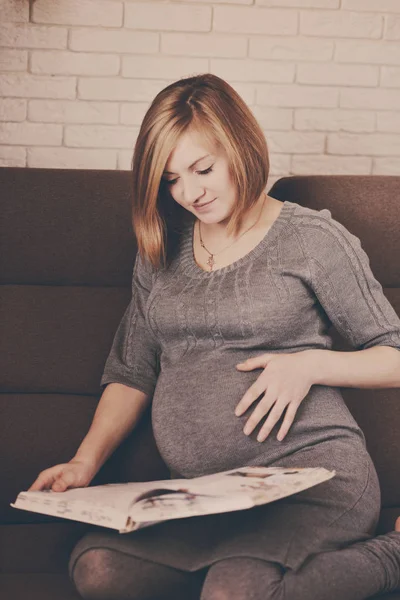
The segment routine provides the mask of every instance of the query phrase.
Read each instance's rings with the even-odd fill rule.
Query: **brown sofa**
[[[88,429],[100,395],[99,380],[116,328],[130,298],[131,271],[136,250],[130,222],[130,172],[3,168],[0,172],[1,217],[0,222],[1,299],[0,374],[0,598],[6,600],[28,597],[32,600],[76,600],[78,596],[69,581],[67,571],[68,556],[74,544],[87,529],[87,525],[13,509],[9,506],[19,491],[27,489],[42,469],[71,458]],[[274,185],[270,195],[320,209],[328,207],[334,217],[360,238],[371,262],[372,270],[384,287],[387,296],[400,315],[400,177],[360,176],[285,177]],[[400,389],[366,390],[342,389],[348,405],[364,432],[380,478],[383,508],[378,533],[391,529],[400,510]],[[151,431],[150,414],[148,410],[136,431],[114,454],[92,483],[168,478],[169,474],[157,451]],[[334,331],[335,349],[349,349]],[[400,599],[400,594],[391,594],[384,597]]]

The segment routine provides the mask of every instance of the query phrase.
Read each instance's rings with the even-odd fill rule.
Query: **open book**
[[[246,509],[262,504],[268,503],[299,492],[330,479],[335,475],[335,471],[330,471],[323,468],[292,468],[247,466],[191,479],[177,479],[102,485],[83,488],[70,489],[64,492],[56,492],[49,490],[20,492],[12,507],[115,529],[122,533],[128,533],[166,520]]]

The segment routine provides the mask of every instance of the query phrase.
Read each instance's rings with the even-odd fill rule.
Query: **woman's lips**
[[[215,199],[205,204],[196,206],[194,204],[194,208],[199,211],[205,210],[206,209],[211,206],[211,205],[215,200]]]

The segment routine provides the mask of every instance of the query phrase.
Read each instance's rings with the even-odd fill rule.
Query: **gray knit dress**
[[[263,353],[291,353],[311,349],[332,349],[332,340],[328,333],[331,322],[356,350],[382,345],[400,349],[400,320],[370,269],[369,260],[359,241],[325,209],[318,211],[285,201],[276,221],[254,249],[234,263],[209,273],[196,264],[193,253],[193,222],[185,226],[177,255],[168,268],[155,271],[137,255],[132,280],[132,299],[119,325],[101,380],[101,387],[115,381],[152,395],[152,424],[158,449],[174,477],[190,478],[246,465],[297,467],[323,467],[337,470],[335,478],[280,501],[247,510],[174,520],[124,535],[100,528],[86,535],[74,550],[73,561],[88,548],[111,548],[187,571],[195,571],[224,558],[244,555],[274,562],[297,571],[308,556],[317,552],[336,549],[373,536],[380,512],[380,492],[377,476],[360,429],[345,404],[339,388],[314,384],[301,404],[287,436],[281,442],[276,439],[281,419],[264,442],[255,440],[265,418],[248,437],[242,430],[255,405],[238,418],[233,414],[238,402],[262,370],[238,371],[235,364]]]

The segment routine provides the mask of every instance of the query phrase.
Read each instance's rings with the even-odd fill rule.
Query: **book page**
[[[12,506],[16,508],[117,529],[122,533],[149,526],[165,520],[245,509],[261,504],[268,503],[301,491],[330,479],[336,473],[322,468],[305,468],[287,469],[280,467],[261,467],[248,466],[190,479],[174,479],[145,482],[118,483],[71,489],[61,492],[49,490],[21,492]]]
[[[320,468],[291,469],[267,467],[245,467],[207,476],[186,480],[180,480],[179,486],[174,486],[175,492],[166,492],[161,489],[150,491],[141,498],[132,503],[129,509],[129,515],[133,523],[140,523],[144,521],[162,520],[214,513],[225,512],[247,508],[260,504],[264,504],[299,492],[334,477],[335,472]]]
[[[12,507],[42,514],[50,515],[117,529],[123,529],[126,524],[129,507],[135,499],[150,490],[170,483],[171,480],[161,481],[122,483],[118,483],[70,489],[63,492],[56,492],[52,490],[26,491],[20,493],[15,502],[11,503]]]

